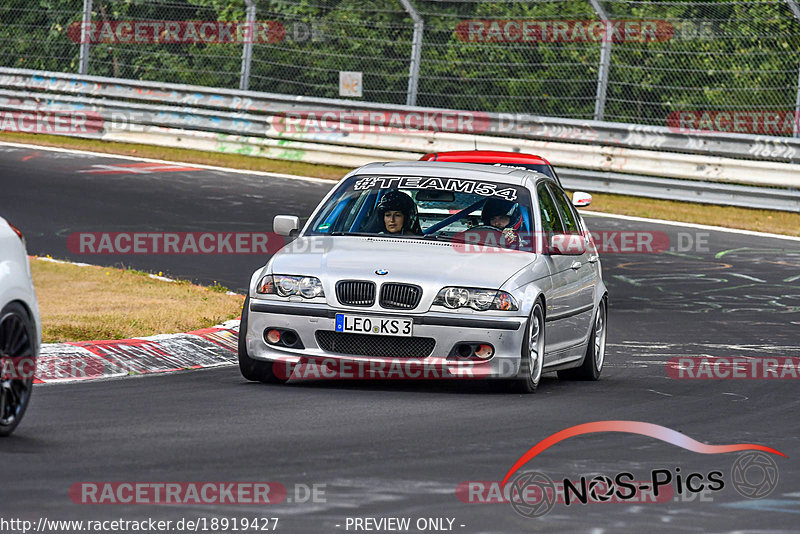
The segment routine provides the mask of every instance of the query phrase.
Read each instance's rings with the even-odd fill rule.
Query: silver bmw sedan
[[[515,391],[529,393],[535,391],[544,372],[557,372],[560,379],[598,380],[604,364],[608,298],[596,247],[576,206],[587,206],[592,197],[576,191],[571,200],[553,178],[531,171],[472,164],[417,162],[369,164],[348,174],[325,197],[301,229],[299,216],[276,215],[273,231],[292,240],[253,274],[244,306],[239,335],[239,365],[247,380],[266,382],[325,378],[502,379]]]

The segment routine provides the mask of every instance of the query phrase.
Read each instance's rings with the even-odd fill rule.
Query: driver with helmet
[[[520,220],[520,216],[518,205],[513,202],[497,198],[488,198],[484,204],[481,213],[482,224],[487,227],[491,227],[501,232],[504,238],[504,243],[506,248],[519,248],[520,242],[520,238],[516,231],[516,227]]]
[[[419,224],[416,204],[410,196],[398,190],[391,190],[384,194],[381,198],[377,206],[377,213],[385,229],[379,233],[385,233],[399,235],[423,235]]]

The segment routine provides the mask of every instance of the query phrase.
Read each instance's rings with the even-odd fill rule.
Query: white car
[[[29,403],[33,384],[33,375],[41,344],[41,326],[38,306],[23,234],[4,219],[0,217],[0,371],[0,436],[9,436],[21,421]]]
[[[553,177],[532,171],[482,165],[414,162],[371,164],[350,173],[323,200],[301,232],[297,216],[276,216],[273,230],[280,235],[299,235],[252,276],[239,333],[239,362],[243,377],[254,381],[279,382],[298,377],[296,370],[320,361],[323,368],[362,372],[380,378],[380,369],[403,369],[407,376],[443,377],[462,376],[509,379],[515,391],[534,392],[543,372],[556,371],[561,379],[598,380],[603,367],[606,335],[607,297],[597,250],[575,205],[587,205],[591,196],[577,191],[571,201]]]

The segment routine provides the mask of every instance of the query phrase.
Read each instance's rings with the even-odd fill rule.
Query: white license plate
[[[340,332],[354,333],[376,335],[383,335],[408,337],[412,336],[412,330],[413,320],[404,318],[388,318],[369,316],[364,316],[345,314],[336,314],[336,320],[335,331]]]

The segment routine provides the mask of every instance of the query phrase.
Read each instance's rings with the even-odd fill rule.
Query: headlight
[[[315,298],[324,294],[321,282],[319,279],[312,277],[303,277],[298,283],[298,291],[300,295],[306,298]]]
[[[455,309],[461,307],[469,305],[470,294],[468,290],[464,288],[452,287],[451,288],[447,288],[440,291],[439,296],[443,297],[443,303],[446,307]]]
[[[323,297],[324,293],[321,281],[315,277],[294,276],[282,275],[265,275],[259,282],[256,289],[257,293],[262,294],[274,294],[283,297],[298,295],[308,299],[319,297]]]
[[[276,284],[277,294],[284,297],[295,295],[299,292],[299,279],[295,277],[283,276],[274,276],[273,278]]]
[[[478,311],[496,310],[503,311],[517,311],[518,307],[516,302],[512,295],[503,291],[485,289],[454,287],[446,287],[441,290],[433,301],[433,305],[443,306],[450,309],[457,309],[463,307],[469,307]]]

